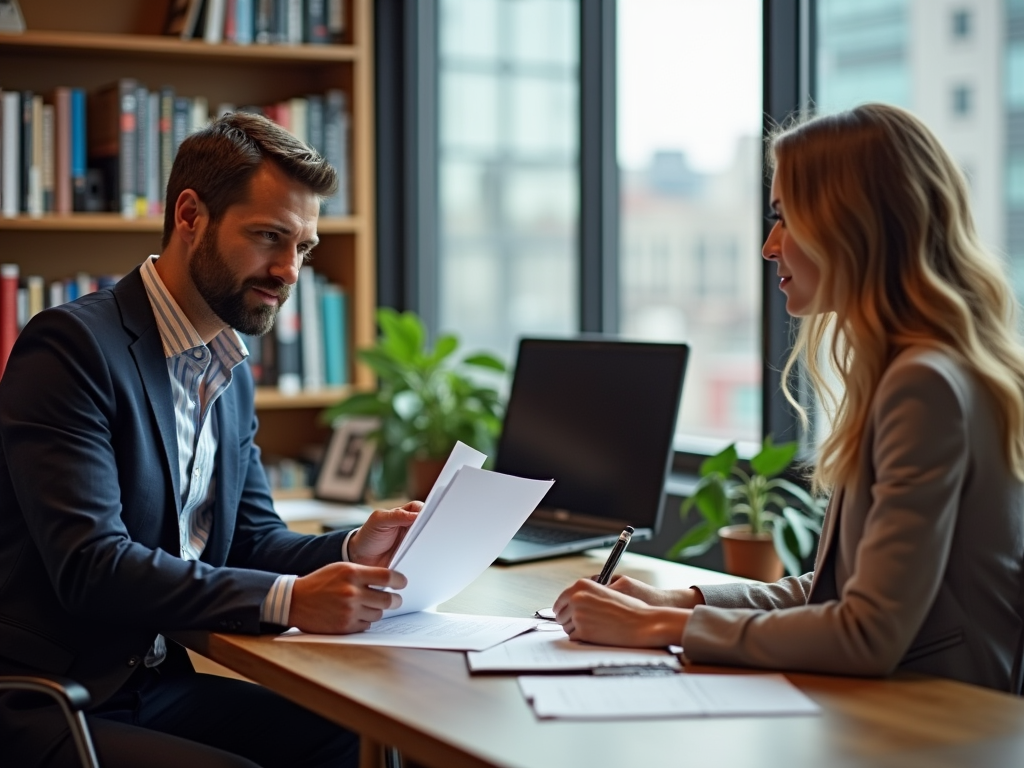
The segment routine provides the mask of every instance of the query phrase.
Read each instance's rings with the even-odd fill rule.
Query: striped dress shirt
[[[141,275],[155,316],[165,355],[174,405],[181,497],[181,511],[178,518],[180,556],[187,561],[201,558],[212,529],[216,479],[214,473],[219,435],[216,418],[208,418],[217,399],[230,386],[233,368],[243,362],[249,353],[235,330],[226,329],[205,344],[163,283],[155,267],[156,257],[150,257],[142,266]],[[287,626],[295,575],[280,575],[261,606],[261,621]],[[146,659],[148,667],[160,663],[166,654],[163,636],[159,636]]]

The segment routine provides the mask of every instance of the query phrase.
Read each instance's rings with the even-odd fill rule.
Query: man
[[[85,685],[92,697],[88,721],[103,766],[354,766],[358,754],[356,736],[253,684],[195,673],[184,650],[162,634],[195,629],[257,634],[294,626],[310,632],[344,633],[362,630],[401,600],[382,587],[402,588],[405,578],[385,568],[420,507],[417,503],[374,513],[360,530],[314,537],[290,533],[275,514],[254,438],[253,382],[237,332],[266,334],[317,240],[316,227],[321,199],[336,190],[337,176],[327,163],[282,129],[260,117],[238,113],[227,116],[182,142],[169,180],[162,250],[114,286],[36,316],[19,337],[0,385],[0,674],[58,673]],[[0,742],[11,765],[74,765],[75,751],[58,710],[24,693],[0,696]]]

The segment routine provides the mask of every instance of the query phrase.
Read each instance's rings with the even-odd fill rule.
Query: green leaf
[[[455,335],[447,334],[439,337],[435,343],[434,350],[429,359],[431,364],[438,364],[452,354],[458,348],[459,340]]]
[[[789,481],[777,478],[771,481],[773,487],[781,489],[795,498],[803,505],[807,513],[821,517],[824,513],[824,500],[814,498],[803,488]]]
[[[378,399],[376,393],[358,393],[324,410],[321,415],[321,421],[331,425],[339,416],[358,415],[370,415],[382,417],[390,410],[390,406]]]
[[[766,477],[773,477],[787,468],[794,459],[799,446],[795,441],[788,442],[777,445],[773,444],[771,435],[767,435],[759,453],[751,459],[751,468],[756,472]]]
[[[783,563],[786,571],[790,575],[799,577],[801,569],[799,560],[790,549],[786,540],[785,533],[786,526],[777,524],[772,528],[773,540],[776,551]]]
[[[715,473],[725,476],[729,475],[736,463],[738,456],[735,443],[728,446],[716,455],[710,457],[702,462],[699,472],[702,477],[705,477]]]
[[[485,353],[477,353],[466,357],[463,361],[464,364],[487,369],[494,370],[500,372],[505,372],[506,368],[505,364],[495,356]]]
[[[809,556],[814,546],[814,537],[812,533],[806,526],[806,519],[796,510],[791,507],[786,507],[782,510],[782,514],[793,534],[797,545],[799,556],[802,558]]]
[[[714,544],[717,529],[707,522],[703,521],[690,529],[673,545],[666,555],[667,559],[684,559],[700,555],[707,551]]]
[[[728,498],[724,487],[719,483],[710,483],[696,491],[693,497],[700,514],[711,524],[717,528],[729,524],[731,517]]]

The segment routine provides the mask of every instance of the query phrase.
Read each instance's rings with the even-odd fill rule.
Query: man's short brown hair
[[[166,195],[162,246],[167,247],[174,229],[176,202],[182,191],[192,188],[206,206],[212,223],[219,221],[226,209],[248,197],[250,179],[264,160],[272,161],[288,176],[322,198],[329,197],[337,191],[338,181],[336,170],[316,152],[277,124],[260,115],[234,111],[189,136],[180,145],[171,170]]]

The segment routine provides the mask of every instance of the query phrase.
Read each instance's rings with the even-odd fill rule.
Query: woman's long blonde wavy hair
[[[834,115],[821,116],[779,132],[770,139],[768,152],[789,233],[821,271],[817,300],[829,311],[816,311],[802,320],[794,349],[785,367],[786,397],[807,418],[787,386],[796,361],[803,361],[815,391],[834,416],[831,434],[823,442],[812,480],[818,490],[846,486],[858,478],[860,447],[865,434],[871,402],[885,368],[900,350],[912,345],[942,349],[966,367],[991,391],[1003,430],[1002,439],[1009,468],[1024,480],[1024,352],[1018,338],[1015,302],[1001,263],[979,243],[970,209],[967,184],[962,174],[935,136],[908,111],[882,104],[868,104]],[[838,392],[831,390],[820,359],[825,356],[842,385]]]

